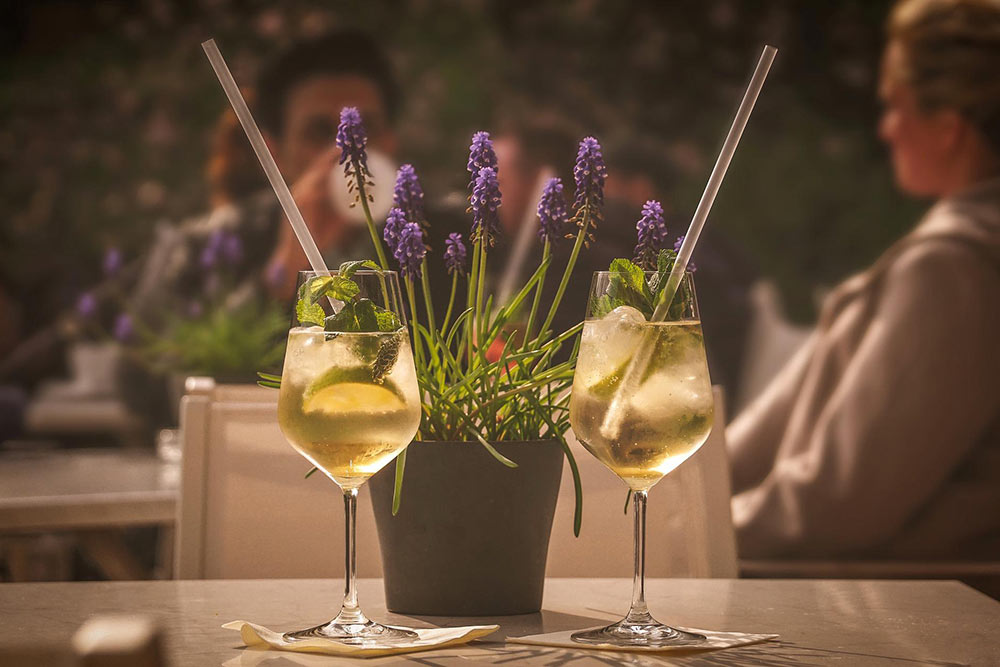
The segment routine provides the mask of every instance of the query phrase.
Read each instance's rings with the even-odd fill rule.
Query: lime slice
[[[314,393],[303,401],[303,409],[305,413],[320,412],[331,414],[388,412],[404,409],[405,405],[398,395],[383,385],[344,382],[328,386]]]
[[[387,380],[380,384],[375,384],[372,379],[372,370],[366,366],[355,367],[333,367],[310,384],[303,396],[303,411],[308,412],[322,411],[329,414],[351,412],[380,412],[400,409],[404,407],[404,399],[402,393],[394,383]]]

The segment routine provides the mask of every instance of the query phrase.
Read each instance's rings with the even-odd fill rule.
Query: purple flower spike
[[[98,305],[95,295],[91,292],[84,292],[79,298],[76,304],[76,310],[78,315],[85,319],[89,319],[95,315]]]
[[[553,244],[562,237],[567,220],[567,208],[563,192],[564,188],[560,178],[552,178],[547,183],[537,207],[537,211],[540,223],[539,236],[542,240]]]
[[[405,164],[398,168],[393,197],[393,206],[402,209],[409,221],[416,222],[422,226],[426,226],[426,220],[423,203],[424,194],[415,170],[411,164]]]
[[[635,263],[647,270],[655,270],[659,251],[665,248],[667,243],[667,230],[663,215],[662,205],[657,200],[647,200],[642,209],[642,215],[637,224],[638,243],[635,247],[634,254]]]
[[[340,114],[340,121],[336,137],[336,144],[341,150],[339,164],[344,164],[349,159],[351,166],[359,167],[367,174],[367,159],[366,148],[367,138],[365,129],[363,125],[360,113],[356,107],[344,107]]]
[[[400,242],[400,235],[403,228],[408,222],[404,211],[400,208],[392,208],[388,213],[383,230],[383,237],[391,254],[395,255]]]
[[[116,339],[121,342],[127,342],[133,338],[135,333],[134,326],[131,316],[126,313],[120,313],[117,317],[114,323],[113,330],[113,334]]]
[[[243,244],[242,240],[236,232],[229,232],[224,234],[221,243],[221,252],[226,262],[232,265],[239,264],[243,257]]]
[[[470,180],[469,185],[470,189],[474,188],[480,171],[485,168],[491,168],[495,171],[497,168],[497,158],[489,133],[484,131],[480,131],[473,134],[467,169],[470,173]]]
[[[495,169],[489,167],[483,167],[479,172],[474,185],[471,201],[472,205],[473,221],[471,239],[475,241],[484,240],[487,245],[492,246],[499,231],[498,209],[501,205],[501,195]]]
[[[110,278],[115,276],[120,270],[123,264],[123,257],[121,252],[116,246],[108,249],[104,256],[102,266],[105,277]]]
[[[467,252],[461,234],[457,233],[450,233],[445,242],[444,260],[449,274],[457,273],[464,276],[466,272],[466,262]]]
[[[682,235],[675,240],[674,247],[675,252],[679,252],[684,240],[685,236]],[[686,270],[693,273],[697,271],[697,267],[693,261],[689,261],[687,265]]]
[[[405,279],[421,279],[421,264],[426,254],[426,248],[423,237],[423,231],[417,223],[409,222],[404,225],[400,231],[398,245],[393,253],[400,265],[401,271]]]
[[[583,205],[598,206],[603,205],[604,197],[603,190],[607,172],[599,142],[594,137],[587,137],[580,141],[574,173],[576,192],[574,207],[580,209]]]
[[[224,231],[215,229],[209,237],[199,257],[199,262],[202,268],[207,269],[211,269],[215,267],[218,262],[223,249],[223,241]]]

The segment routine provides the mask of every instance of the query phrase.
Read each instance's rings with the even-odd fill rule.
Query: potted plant
[[[570,212],[558,177],[548,183],[538,207],[543,253],[538,267],[508,303],[495,305],[485,289],[488,261],[499,227],[497,212],[502,200],[497,181],[497,159],[487,132],[474,134],[469,156],[471,229],[468,246],[460,233],[450,233],[442,255],[452,282],[443,318],[437,321],[429,283],[423,191],[413,166],[403,164],[397,175],[393,205],[380,236],[369,210],[371,180],[365,151],[366,135],[357,109],[343,109],[337,139],[346,176],[365,214],[380,269],[390,269],[389,254],[398,265],[408,301],[414,357],[422,395],[422,421],[414,442],[371,480],[372,500],[382,552],[387,607],[393,612],[440,615],[495,615],[536,612],[540,609],[548,543],[565,455],[573,474],[576,497],[574,530],[578,535],[582,516],[582,498],[577,467],[564,436],[569,427],[568,407],[580,324],[558,334],[550,329],[578,257],[600,219],[606,173],[599,143],[591,136],[581,141],[574,171],[576,195]],[[566,266],[552,267],[551,246],[565,237],[574,241]],[[542,288],[549,277],[559,279],[555,299],[543,304]],[[299,306],[306,308],[319,297],[312,293]],[[264,376],[263,384],[273,387],[280,378]],[[522,324],[515,318],[527,312]]]

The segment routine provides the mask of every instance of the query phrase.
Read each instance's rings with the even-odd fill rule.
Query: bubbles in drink
[[[621,307],[603,319],[585,322],[570,408],[574,432],[586,448],[634,489],[647,489],[693,454],[707,439],[712,425],[713,401],[700,323],[696,321],[641,323]],[[645,372],[635,387],[619,387],[644,335],[653,349]],[[601,426],[614,396],[619,391],[625,391],[621,425],[615,438],[602,434]]]

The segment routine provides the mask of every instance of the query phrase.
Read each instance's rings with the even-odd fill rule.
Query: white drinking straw
[[[267,176],[274,191],[313,270],[317,272],[327,272],[327,266],[288,188],[240,91],[222,55],[213,39],[209,39],[201,44]]]
[[[742,135],[777,52],[777,48],[766,44],[757,65],[703,193],[678,253],[667,282],[653,315],[650,321],[662,321],[665,317],[689,262]]]
[[[725,141],[676,258],[668,279],[650,321],[657,322],[665,319],[723,180],[777,52],[776,47],[765,45],[754,72]],[[609,439],[617,439],[625,414],[625,402],[636,388],[636,380],[643,375],[651,357],[653,346],[645,335],[632,358],[612,399],[600,428],[602,436]]]

